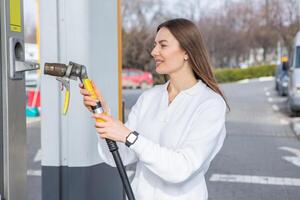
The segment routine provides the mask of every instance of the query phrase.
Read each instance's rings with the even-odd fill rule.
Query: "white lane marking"
[[[296,178],[278,177],[258,176],[241,175],[227,174],[213,174],[210,178],[209,180],[211,181],[218,182],[236,182],[241,183],[260,184],[270,185],[293,186],[300,186],[300,179]]]
[[[268,102],[273,102],[273,98],[269,97],[268,100]]]
[[[288,125],[289,124],[289,120],[282,118],[280,118],[280,124],[283,125]]]
[[[42,157],[42,153],[41,149],[39,149],[35,156],[34,161],[35,162],[41,161]]]
[[[276,97],[274,98],[273,96],[273,102],[280,103],[285,103],[287,100],[284,98],[280,98]]]
[[[274,77],[260,77],[258,80],[262,82],[263,81],[269,81],[274,80]]]
[[[27,175],[30,176],[41,176],[41,170],[27,170]]]
[[[279,111],[279,107],[277,105],[273,104],[272,107],[274,111]]]
[[[270,96],[270,92],[266,91],[265,94],[266,96]]]
[[[282,158],[287,161],[299,167],[300,167],[300,149],[293,148],[284,146],[280,147],[278,149],[287,151],[295,155],[296,156],[283,156]]]

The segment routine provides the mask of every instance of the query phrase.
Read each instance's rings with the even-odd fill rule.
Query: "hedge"
[[[247,68],[242,69],[240,68],[220,68],[216,69],[213,71],[218,83],[232,82],[237,81],[244,79],[248,79],[261,77],[266,76],[274,76],[276,67],[276,65],[264,65],[260,66],[254,66]],[[156,84],[161,84],[165,83],[165,81],[164,76],[154,73],[153,76],[155,85]]]
[[[276,65],[264,65],[262,66],[255,66],[247,68],[242,69],[240,68],[229,68],[215,69],[214,72],[216,78],[219,83],[230,82],[238,81],[244,79],[248,79],[261,77],[266,76],[274,76],[276,67]]]

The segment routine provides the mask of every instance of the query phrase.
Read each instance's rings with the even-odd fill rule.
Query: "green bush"
[[[261,77],[266,76],[273,76],[275,72],[276,66],[277,65],[264,65],[262,66],[254,66],[247,68],[242,69],[240,68],[229,68],[215,69],[214,72],[216,78],[218,82],[218,83],[231,82],[238,81],[244,79],[248,79]],[[166,81],[163,75],[160,75],[156,73],[153,74],[154,82],[156,84],[162,84]]]
[[[274,76],[276,65],[265,65],[261,66],[255,66],[247,68],[242,69],[238,68],[225,68],[213,70],[216,78],[219,83],[230,82],[238,81],[244,79],[248,79],[261,77],[266,76]]]

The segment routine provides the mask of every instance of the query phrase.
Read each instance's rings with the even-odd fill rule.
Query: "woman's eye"
[[[163,48],[167,46],[167,45],[162,44],[161,47],[163,47]]]

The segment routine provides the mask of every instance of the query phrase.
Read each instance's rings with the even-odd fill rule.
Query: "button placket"
[[[185,97],[184,92],[180,92],[175,98],[172,103],[168,106],[167,107],[166,112],[166,116],[165,121],[168,122],[174,111],[174,109],[175,109],[179,106],[177,105],[181,103],[179,102],[183,103],[184,95]]]

